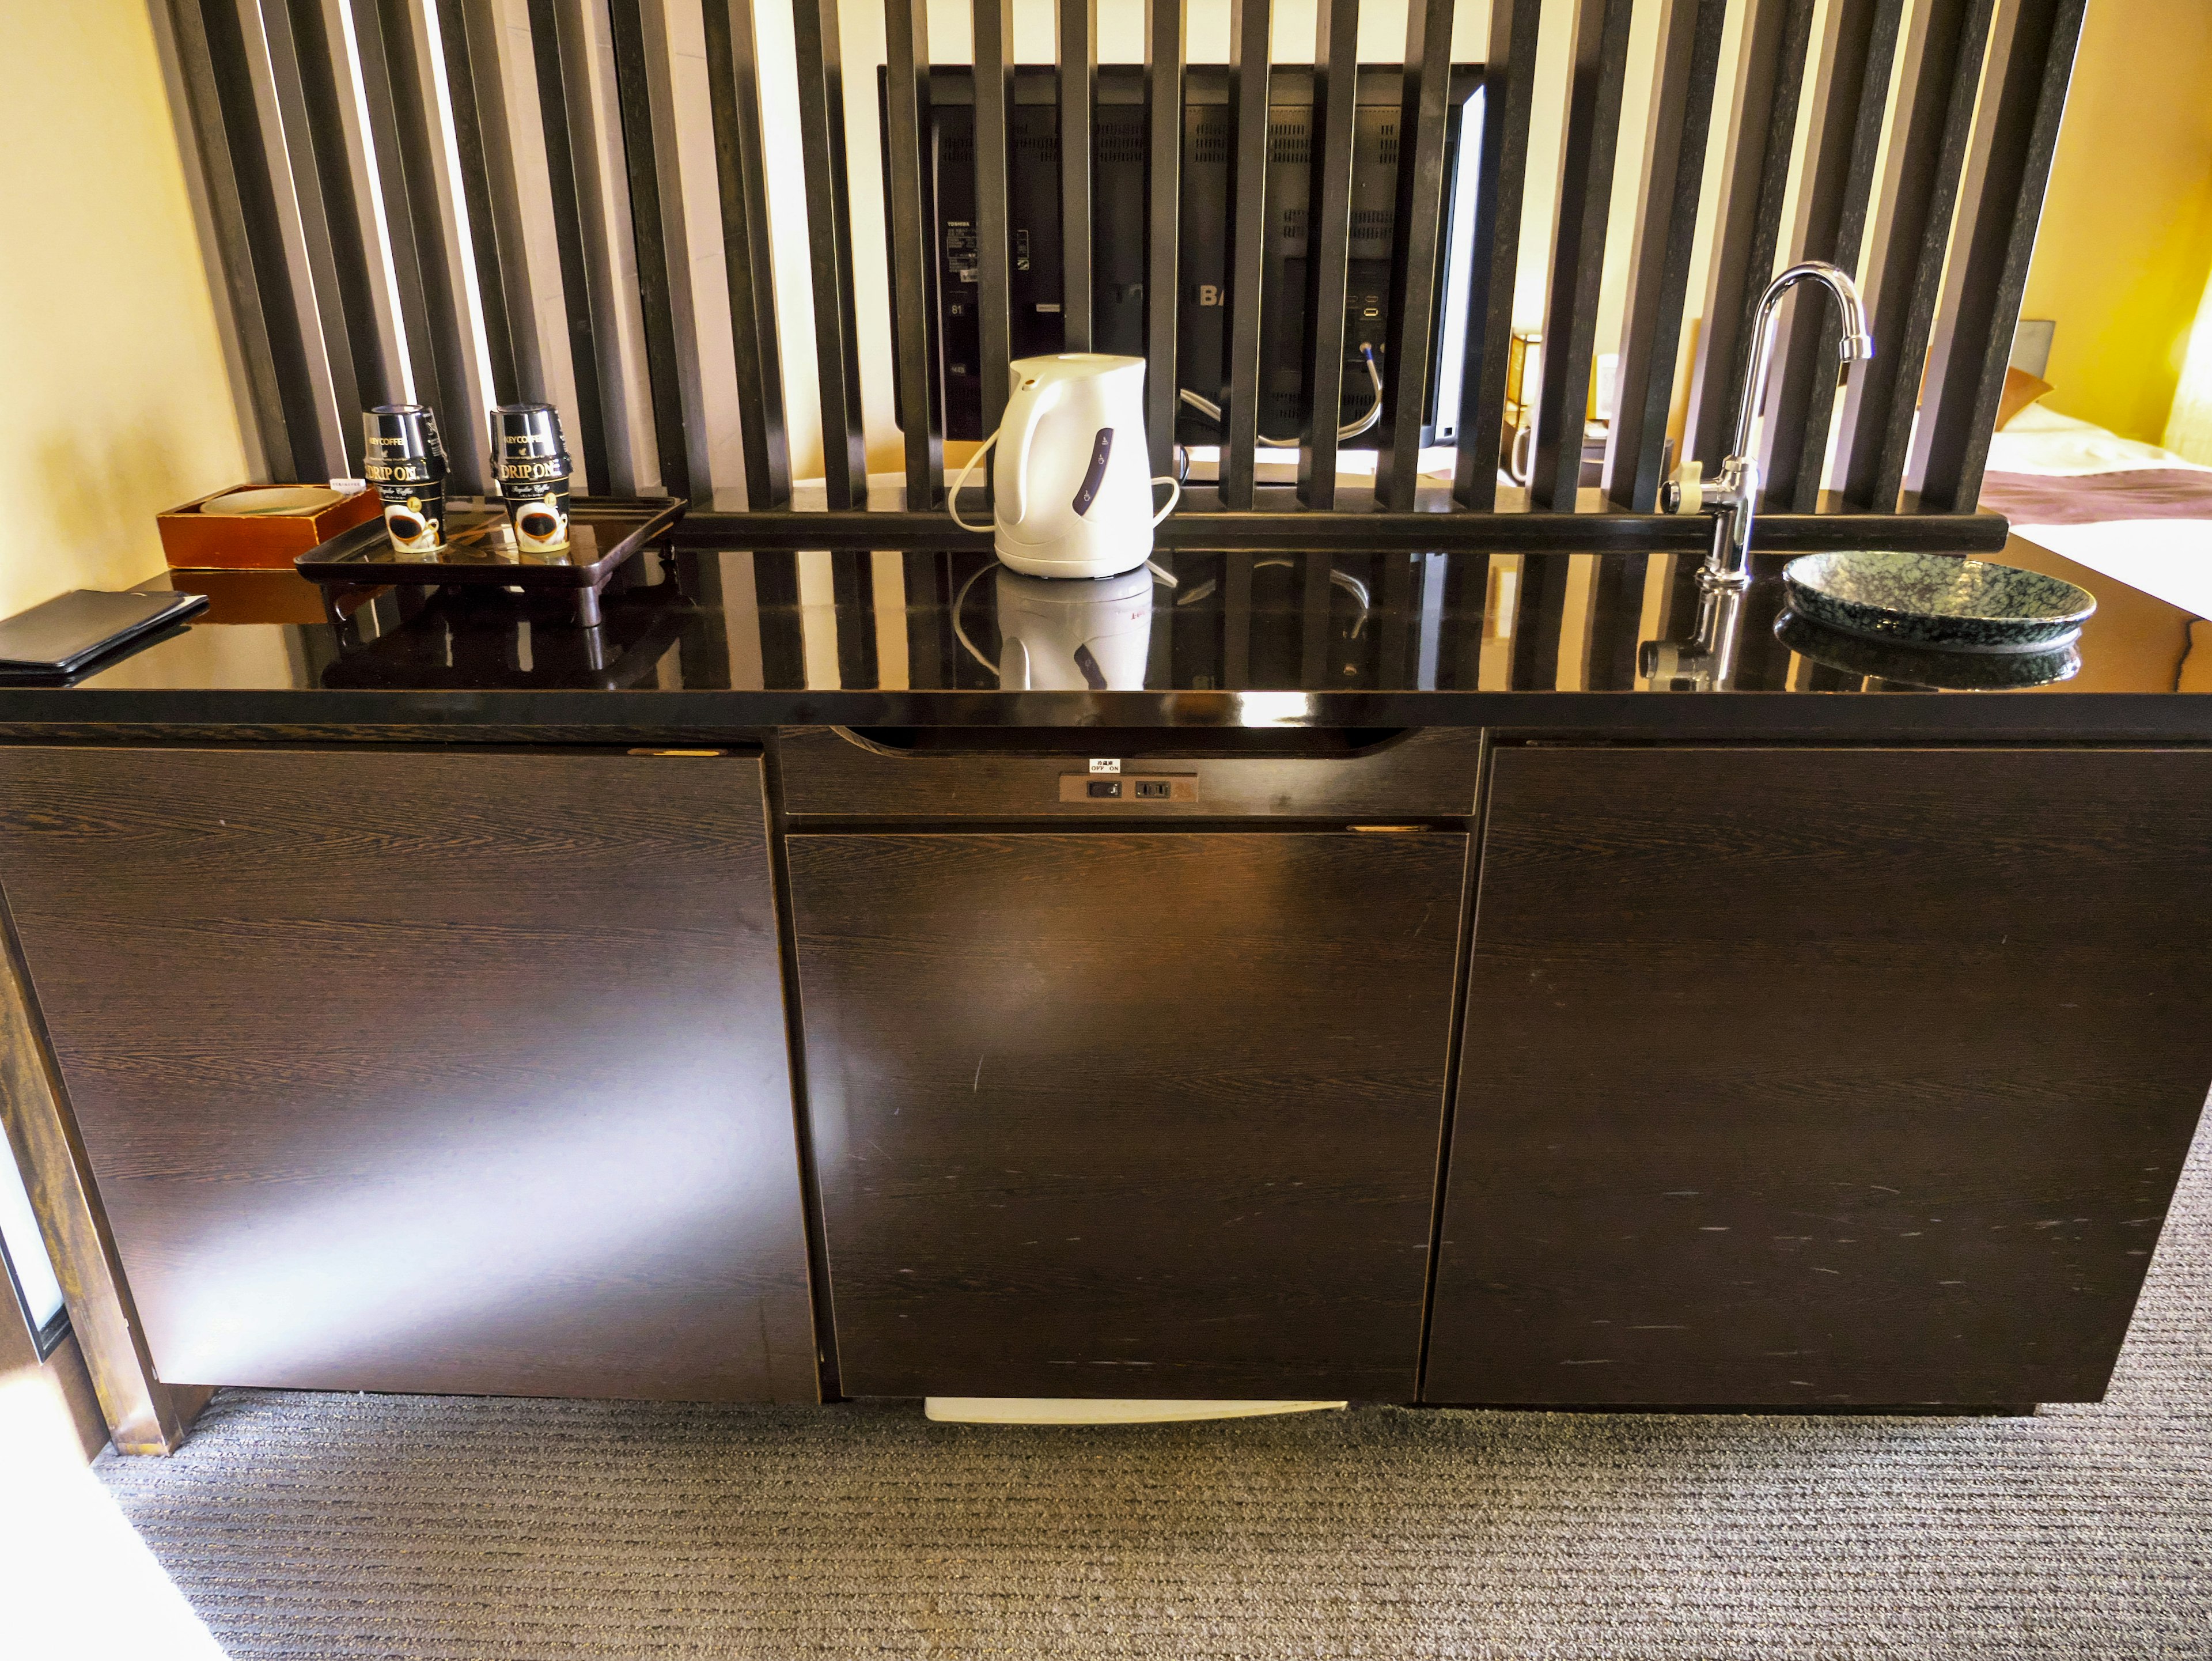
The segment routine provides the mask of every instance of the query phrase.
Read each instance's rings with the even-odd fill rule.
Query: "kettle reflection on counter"
[[[1142,691],[1151,643],[1155,575],[1143,566],[1117,576],[1085,581],[1026,576],[1001,567],[995,572],[997,620],[1001,641],[997,667],[1002,689],[1012,691]]]

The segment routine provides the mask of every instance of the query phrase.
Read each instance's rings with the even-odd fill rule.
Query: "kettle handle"
[[[1001,505],[999,524],[1010,532],[1019,528],[1026,512],[1025,472],[1030,447],[1042,417],[1056,400],[1064,382],[1054,381],[1039,385],[1034,378],[1014,392],[1000,430],[1003,435],[1008,424],[1013,428],[1008,443],[1001,447],[997,483]]]

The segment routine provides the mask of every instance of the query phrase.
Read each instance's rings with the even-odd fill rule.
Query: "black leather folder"
[[[63,594],[0,623],[0,681],[52,681],[72,677],[128,646],[205,609],[210,602],[205,595],[165,592],[106,592],[79,590]]]

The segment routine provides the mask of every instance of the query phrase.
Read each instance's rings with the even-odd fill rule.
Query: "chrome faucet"
[[[1741,589],[1751,581],[1747,561],[1761,478],[1751,443],[1753,422],[1764,397],[1773,345],[1778,306],[1789,289],[1808,280],[1825,286],[1836,299],[1844,327],[1837,354],[1843,365],[1871,358],[1875,351],[1862,299],[1851,277],[1832,263],[1814,260],[1796,264],[1780,273],[1760,296],[1754,324],[1754,347],[1737,403],[1732,450],[1712,480],[1705,480],[1700,462],[1686,462],[1662,490],[1661,506],[1668,513],[1711,512],[1714,519],[1711,545],[1698,581],[1705,588]]]

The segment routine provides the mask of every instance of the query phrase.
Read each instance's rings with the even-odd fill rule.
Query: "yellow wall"
[[[246,478],[246,465],[145,0],[71,0],[10,6],[0,70],[0,223],[10,227],[0,276],[0,617],[73,587],[123,587],[162,569],[155,513]]]
[[[2094,0],[2090,3],[2022,313],[2057,320],[2047,404],[2133,439],[2158,442],[2166,427],[2191,326],[2212,265],[2212,6],[2204,0]]]

